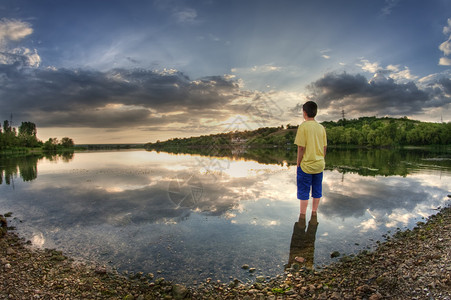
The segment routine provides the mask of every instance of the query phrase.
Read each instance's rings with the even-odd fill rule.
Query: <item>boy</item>
[[[312,214],[316,214],[317,209],[322,195],[322,187],[323,171],[325,167],[325,159],[327,144],[326,132],[324,127],[315,121],[315,117],[317,113],[317,104],[312,101],[308,101],[303,106],[303,112],[304,122],[298,128],[294,143],[298,146],[297,161],[297,197],[300,201],[300,214],[305,216],[311,188],[312,192],[313,202],[312,207]]]

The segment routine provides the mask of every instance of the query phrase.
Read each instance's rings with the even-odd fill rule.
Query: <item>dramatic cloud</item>
[[[391,78],[387,78],[381,73],[377,73],[370,82],[363,76],[359,74],[355,75],[344,73],[341,74],[329,73],[323,77],[309,85],[308,88],[311,92],[309,98],[318,101],[319,105],[326,109],[341,111],[343,108],[350,116],[367,115],[391,115],[396,116],[416,114],[428,108],[435,107],[439,107],[451,103],[451,99],[445,93],[449,83],[445,80],[439,81],[435,89],[423,90],[418,87],[414,82],[402,83],[397,83]]]
[[[451,79],[447,78],[443,78],[439,80],[439,82],[443,88],[444,91],[446,95],[451,97]]]
[[[20,115],[24,119],[35,120],[41,127],[56,126],[101,127],[105,128],[147,124],[152,124],[172,122],[183,123],[191,119],[197,119],[203,115],[213,115],[224,111],[229,112],[242,109],[237,98],[245,96],[239,89],[237,83],[227,76],[213,76],[192,80],[182,73],[174,70],[157,71],[116,69],[108,72],[87,70],[53,69],[30,69],[16,63],[12,65],[0,65],[0,94],[3,99],[15,99],[8,102],[4,101],[0,102],[0,110]]]
[[[24,65],[33,67],[37,67],[41,64],[41,59],[36,50],[31,50],[25,47],[11,47],[12,42],[17,42],[32,34],[33,30],[30,24],[21,21],[8,19],[0,19],[0,64],[12,64],[18,62]]]
[[[365,59],[363,59],[356,65],[364,71],[369,73],[376,74],[381,74],[389,77],[393,79],[398,82],[406,83],[413,80],[417,80],[418,76],[413,75],[408,67],[401,68],[401,65],[389,65],[384,68],[377,62],[371,62]]]
[[[449,56],[451,53],[451,19],[450,17],[447,21],[447,26],[444,27],[443,32],[444,34],[448,36],[448,39],[439,46],[439,49],[443,52],[445,56]],[[451,59],[447,57],[444,57],[440,58],[439,63],[440,65],[449,66],[451,65]]]
[[[439,61],[439,65],[447,66],[451,66],[451,59],[446,57],[441,57]]]
[[[32,34],[33,30],[28,23],[16,20],[4,19],[0,19],[0,45],[5,45],[3,44],[9,41],[18,41],[22,39],[31,34]]]

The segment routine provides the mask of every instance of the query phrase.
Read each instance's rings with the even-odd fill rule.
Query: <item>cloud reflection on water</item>
[[[60,172],[48,172],[55,164],[43,167],[44,171],[38,180],[29,185],[22,185],[20,203],[30,206],[50,217],[45,221],[60,226],[79,224],[84,227],[94,224],[113,223],[127,213],[130,222],[137,223],[149,222],[153,223],[169,219],[178,222],[184,219],[194,211],[214,216],[230,216],[230,212],[235,210],[239,213],[243,201],[250,200],[267,199],[278,202],[282,201],[295,202],[294,168],[275,165],[263,165],[250,161],[231,161],[228,169],[214,174],[205,171],[189,156],[177,156],[161,162],[153,160],[139,168],[115,162],[109,167],[96,168],[88,169],[80,169],[75,165],[65,171]],[[321,203],[321,214],[329,218],[359,218],[370,212],[375,219],[387,218],[387,223],[394,223],[388,216],[400,218],[399,209],[411,211],[420,204],[426,202],[430,205],[438,205],[447,191],[447,184],[431,175],[413,175],[406,178],[393,176],[389,177],[376,176],[372,177],[365,177],[350,173],[342,174],[336,171],[325,171],[324,188],[324,198]],[[171,200],[171,188],[177,180],[182,181],[193,176],[197,179],[201,192],[195,202],[188,206],[179,206]],[[189,193],[189,187],[184,191],[180,189],[179,193]],[[273,220],[271,224],[277,224],[278,220]]]
[[[215,266],[234,276],[239,276],[241,263],[249,263],[262,268],[276,270],[287,261],[293,225],[298,219],[299,203],[296,198],[295,166],[260,164],[254,161],[230,160],[228,168],[219,170],[204,168],[209,163],[199,164],[199,159],[209,161],[208,157],[160,154],[140,151],[105,153],[76,153],[73,161],[68,163],[44,161],[38,162],[39,176],[31,182],[18,182],[14,190],[1,184],[0,204],[12,210],[28,230],[36,245],[46,247],[59,246],[83,257],[110,260],[121,268],[143,268],[154,273],[160,264],[168,264],[166,277],[171,278],[180,266],[191,264],[195,261],[203,276],[212,277],[208,272]],[[327,263],[333,250],[353,252],[354,244],[366,245],[370,237],[378,238],[389,229],[411,225],[422,216],[430,215],[435,208],[446,203],[446,195],[451,191],[449,170],[417,172],[405,176],[364,176],[349,172],[345,174],[334,170],[325,172],[323,199],[320,205],[315,250],[315,264]],[[179,205],[171,196],[171,188],[177,180],[196,177],[195,188],[202,188],[202,193],[186,206]],[[189,184],[177,191],[183,196],[191,190]],[[86,253],[80,253],[80,245],[87,245]],[[174,251],[165,252],[168,247]]]

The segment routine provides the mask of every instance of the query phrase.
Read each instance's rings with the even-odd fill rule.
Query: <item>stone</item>
[[[106,268],[102,266],[97,266],[95,270],[95,273],[102,275],[106,274],[107,272]]]
[[[331,258],[335,258],[340,256],[340,252],[336,251],[332,252],[330,256]]]
[[[7,226],[7,222],[6,218],[2,215],[0,215],[0,227],[6,228]]]
[[[243,264],[241,268],[244,269],[249,269],[249,265],[248,264],[244,264],[244,266]]]
[[[369,300],[379,300],[383,298],[381,294],[378,292],[377,292],[373,294],[369,297]]]
[[[324,292],[320,294],[319,294],[317,299],[322,300],[326,300],[327,298],[327,294],[328,293]]]
[[[175,300],[176,299],[183,299],[187,296],[188,292],[188,289],[184,286],[179,284],[175,284],[172,289],[172,294]]]
[[[255,289],[259,290],[263,290],[263,285],[261,283],[257,282],[255,282],[253,286],[254,286]]]
[[[356,292],[359,294],[363,294],[367,293],[371,291],[371,288],[367,285],[363,285],[358,287],[357,286]]]
[[[252,295],[257,294],[259,291],[256,289],[251,289],[247,291],[249,292],[248,293]]]

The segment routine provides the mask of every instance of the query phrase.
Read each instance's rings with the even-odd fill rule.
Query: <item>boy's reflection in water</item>
[[[298,263],[302,267],[304,266],[309,269],[313,269],[314,261],[314,250],[317,228],[318,228],[317,213],[313,211],[306,231],[306,214],[300,214],[299,219],[294,225],[290,248],[289,261],[285,268],[290,268],[294,263]]]

